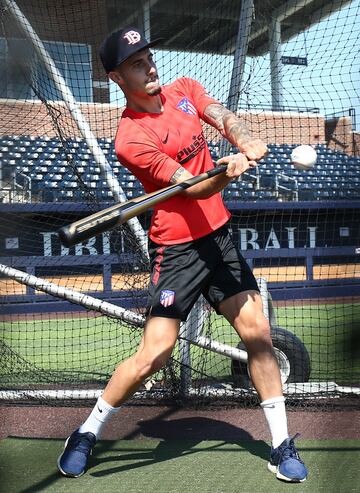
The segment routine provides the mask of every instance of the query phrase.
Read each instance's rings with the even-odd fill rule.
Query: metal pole
[[[186,322],[181,325],[179,336],[179,355],[181,363],[180,376],[180,387],[182,395],[186,395],[191,386],[191,379],[192,375],[191,368],[191,353],[190,342],[194,337],[198,329],[198,325],[202,323],[202,308],[200,298],[195,304],[190,313]]]
[[[0,273],[5,276],[15,280],[20,283],[34,288],[48,294],[82,306],[88,309],[98,311],[105,315],[125,321],[129,323],[134,324],[138,327],[143,327],[146,319],[141,315],[113,304],[73,290],[50,282],[46,280],[2,264],[0,264]]]
[[[257,278],[257,281],[260,292],[261,298],[262,298],[263,310],[264,315],[268,321],[270,318],[269,313],[268,292],[267,286],[267,282],[265,278]]]
[[[191,366],[191,351],[190,342],[187,333],[189,329],[191,314],[190,314],[188,319],[185,323],[182,328],[181,333],[184,334],[184,338],[179,338],[178,342],[179,346],[179,358],[181,363],[180,372],[180,391],[183,396],[187,395],[189,390],[191,386],[191,379],[192,375]]]
[[[227,103],[227,108],[233,111],[237,111],[238,102],[240,97],[241,87],[245,64],[246,56],[248,49],[248,41],[250,33],[253,16],[254,8],[253,0],[244,0],[241,4],[237,37],[235,50],[233,67]]]
[[[248,356],[247,351],[225,344],[209,338],[205,336],[199,336],[195,339],[192,339],[190,342],[195,345],[221,355],[246,363],[248,362]]]
[[[283,95],[281,77],[281,22],[278,17],[271,19],[269,30],[270,58],[271,85],[272,97],[272,109],[275,111],[280,111],[283,107]]]
[[[239,17],[239,22],[235,49],[232,73],[231,78],[227,102],[227,108],[234,112],[236,112],[238,108],[238,104],[240,96],[245,64],[246,56],[248,49],[248,44],[252,21],[253,18],[254,6],[253,0],[243,0],[241,3],[241,7]],[[231,145],[228,141],[223,140],[220,147],[220,151],[221,155],[229,154]]]
[[[151,38],[151,33],[150,14],[150,2],[146,1],[148,2],[143,3],[142,7],[143,11],[143,23],[145,36],[149,41]]]

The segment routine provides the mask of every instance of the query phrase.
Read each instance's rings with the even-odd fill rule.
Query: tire
[[[311,370],[310,358],[307,349],[300,339],[286,330],[279,327],[271,327],[271,336],[274,349],[279,365],[283,384],[288,383],[307,382],[310,376]],[[248,370],[248,364],[236,360],[232,360],[231,365],[231,370],[234,386],[247,389],[253,386],[252,385]],[[236,346],[240,349],[246,350],[245,345],[241,342]]]

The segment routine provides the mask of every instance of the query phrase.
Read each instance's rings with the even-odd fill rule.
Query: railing
[[[275,173],[271,176],[263,175],[258,166],[255,169],[255,175],[247,171],[244,175],[244,181],[252,181],[254,184],[254,190],[266,190],[274,192],[274,196],[279,200],[285,195],[290,196],[290,200],[299,201],[299,188],[298,181],[296,177],[291,177],[282,173]],[[265,178],[270,178],[273,182],[273,186],[261,186],[261,180]],[[282,181],[291,183],[295,186],[293,189],[285,186],[279,182]]]
[[[280,197],[281,192],[285,191],[286,193],[291,194],[291,198],[296,201],[298,201],[299,197],[299,195],[298,190],[299,192],[298,182],[297,178],[293,177],[291,177],[282,173],[279,173],[275,174],[275,193],[277,198],[281,198]],[[284,186],[285,185],[280,184],[280,180],[282,180],[286,182],[289,182],[294,184],[294,189],[289,188]]]
[[[0,202],[9,203],[27,203],[31,202],[32,195],[31,194],[31,178],[24,174],[20,172],[14,171],[10,179],[7,184],[1,184],[0,197]]]
[[[14,178],[13,182],[15,191],[16,191],[22,195],[22,201],[27,202],[31,202],[31,178],[26,175],[25,174],[20,172],[16,172],[14,176]]]
[[[345,109],[331,114],[326,114],[326,119],[336,118],[339,117],[348,116],[351,118],[352,126],[352,130],[356,132],[356,112],[355,108],[350,108],[346,110]]]

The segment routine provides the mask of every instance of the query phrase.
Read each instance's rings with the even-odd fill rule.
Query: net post
[[[248,45],[251,27],[254,11],[254,4],[253,0],[242,0],[241,5],[237,36],[233,62],[233,66],[227,102],[227,108],[233,112],[237,111],[243,77],[245,64],[245,60],[248,49]],[[230,150],[230,143],[223,139],[221,143],[221,155],[229,154]]]
[[[185,323],[181,325],[179,337],[179,349],[181,365],[180,376],[180,387],[182,395],[186,395],[188,393],[191,386],[192,379],[191,368],[191,351],[190,347],[192,342],[197,339],[198,335],[202,332],[203,325],[205,321],[206,314],[204,298],[201,296],[197,301],[191,311]]]
[[[281,20],[277,17],[272,17],[269,27],[270,56],[271,85],[272,95],[272,109],[275,111],[280,111],[283,107],[283,100],[281,74]]]
[[[263,309],[264,316],[265,316],[267,320],[270,320],[269,307],[269,297],[267,285],[267,282],[265,278],[258,278],[257,281],[258,286],[260,291],[260,295],[262,299]]]
[[[183,397],[187,395],[191,386],[192,377],[191,366],[191,357],[190,342],[184,334],[184,338],[179,339],[178,343],[179,345],[179,352],[181,365],[180,370],[180,393]],[[183,326],[183,332],[185,335],[188,329],[189,322],[186,322]]]

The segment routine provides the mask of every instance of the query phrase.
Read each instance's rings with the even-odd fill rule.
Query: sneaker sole
[[[61,455],[58,457],[57,464],[58,469],[62,475],[66,477],[77,478],[81,476],[85,473],[85,470],[81,473],[77,475],[73,474],[70,474],[66,472],[61,468],[60,463],[62,457],[68,443],[70,437],[68,437],[64,445],[64,449]]]
[[[288,482],[298,483],[299,482],[303,482],[308,478],[298,479],[290,478],[283,475],[278,471],[278,467],[276,465],[272,465],[269,461],[268,466],[268,470],[274,474],[276,474],[277,479],[282,480]]]

